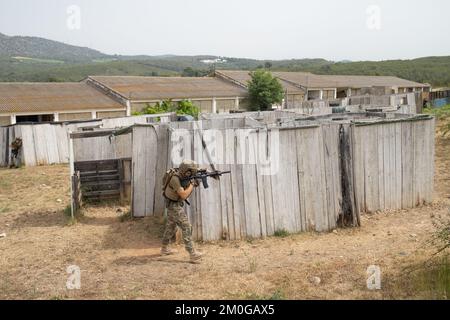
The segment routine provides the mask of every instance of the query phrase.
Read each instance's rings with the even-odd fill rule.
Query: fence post
[[[342,207],[342,213],[338,219],[338,224],[341,226],[360,226],[360,219],[358,207],[356,203],[354,180],[352,140],[351,137],[353,128],[349,125],[341,124],[339,130],[339,149],[341,172]]]

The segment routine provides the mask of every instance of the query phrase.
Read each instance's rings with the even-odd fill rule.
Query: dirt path
[[[68,220],[63,211],[68,202],[67,189],[67,167],[53,166],[15,170],[0,170],[0,211],[0,233],[5,232],[7,238],[0,238],[0,298],[13,299],[28,298],[35,299],[50,298],[137,299],[141,298],[160,299],[284,298],[291,299],[417,298],[417,294],[408,290],[397,291],[396,282],[405,275],[404,266],[422,261],[431,255],[432,249],[425,244],[433,230],[432,217],[439,214],[449,214],[450,198],[450,139],[439,139],[436,148],[436,200],[432,205],[414,209],[379,213],[362,217],[362,228],[341,230],[325,234],[309,233],[280,238],[270,238],[262,240],[198,244],[199,249],[207,254],[201,264],[187,264],[187,255],[180,245],[176,255],[165,258],[158,256],[162,226],[159,219],[146,218],[121,222],[119,218],[125,208],[113,207],[91,207],[76,225],[68,226]],[[368,265],[379,265],[382,273],[382,290],[369,291],[366,286]],[[68,265],[78,265],[81,269],[81,290],[66,290],[67,272]],[[310,277],[319,277],[321,281],[316,285]]]

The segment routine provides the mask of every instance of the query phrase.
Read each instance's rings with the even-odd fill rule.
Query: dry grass
[[[426,264],[435,249],[426,244],[434,230],[432,220],[436,214],[448,215],[450,203],[450,140],[439,139],[436,148],[436,201],[431,205],[413,209],[385,212],[363,216],[361,228],[340,230],[336,233],[285,235],[261,240],[205,243],[198,243],[197,247],[206,254],[201,264],[190,264],[183,246],[178,246],[178,253],[168,257],[159,257],[160,239],[163,227],[161,218],[132,219],[126,215],[128,208],[112,205],[86,208],[75,224],[68,226],[68,219],[63,212],[68,202],[68,169],[64,166],[52,166],[0,171],[0,233],[5,232],[8,237],[0,239],[0,299],[142,299],[181,299],[185,298],[214,299],[376,299],[444,298],[428,288],[420,287],[425,275],[435,270]],[[382,273],[382,290],[371,291],[366,288],[367,270],[368,265],[379,265]],[[81,268],[81,290],[67,290],[65,285],[68,277],[65,269],[73,263]],[[415,268],[419,271],[413,275],[408,268]],[[320,277],[320,284],[314,283],[314,277]]]

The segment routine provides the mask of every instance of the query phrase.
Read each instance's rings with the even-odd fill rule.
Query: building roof
[[[278,78],[285,89],[289,91],[294,90],[301,90],[297,87],[312,88],[356,88],[381,86],[390,87],[429,87],[427,85],[391,76],[363,76],[341,75],[319,75],[303,72],[272,72],[273,75]],[[249,71],[221,70],[217,70],[216,72],[220,73],[233,80],[246,85],[250,78]]]
[[[230,79],[239,83],[244,86],[247,86],[249,81],[251,80],[250,71],[234,70],[216,70],[216,74],[222,75]],[[283,89],[289,93],[295,94],[296,93],[305,93],[305,90],[303,90],[297,86],[281,79],[279,77],[280,84],[282,85]]]
[[[220,97],[242,97],[247,96],[247,91],[243,88],[218,78],[208,77],[152,77],[130,76],[93,76],[88,77],[124,97],[133,101],[149,101],[169,99],[187,99]]]
[[[105,95],[96,89],[84,83],[0,83],[0,113],[25,112],[71,111],[86,110],[119,109],[124,108],[124,106]]]
[[[343,75],[316,75],[311,73],[297,72],[273,72],[274,75],[279,78],[288,81],[293,82],[308,88],[351,88],[374,87],[378,86],[387,87],[429,87],[427,85],[391,76],[365,76]]]

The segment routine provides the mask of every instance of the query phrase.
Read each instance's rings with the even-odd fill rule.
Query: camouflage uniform
[[[175,170],[173,174],[168,181],[163,193],[166,199],[167,217],[167,222],[162,242],[163,248],[167,248],[176,232],[177,225],[182,231],[183,240],[187,251],[192,255],[195,253],[191,237],[192,235],[192,227],[188,220],[187,214],[184,209],[184,202],[178,195],[177,191],[181,189],[185,189],[187,185],[182,185],[180,177],[185,174],[185,172],[189,170],[194,175],[197,169],[196,164],[189,162],[183,162],[179,169]]]
[[[194,253],[193,243],[191,238],[192,234],[192,228],[187,216],[184,210],[184,203],[177,201],[166,200],[167,214],[167,220],[166,227],[164,233],[162,242],[163,246],[168,246],[171,240],[175,234],[177,225],[182,231],[182,235],[185,246],[185,248],[190,254]]]

